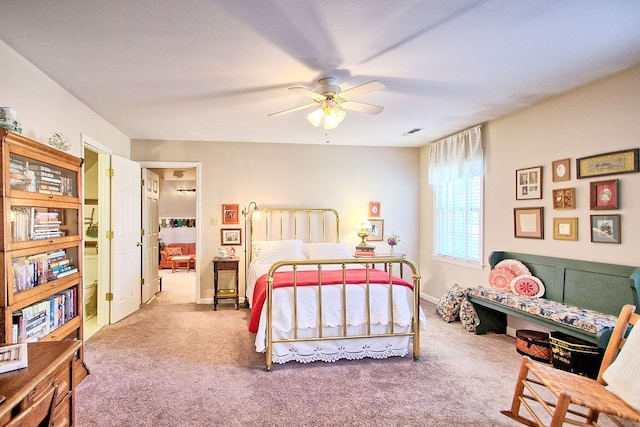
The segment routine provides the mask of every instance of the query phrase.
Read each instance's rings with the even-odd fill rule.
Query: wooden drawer
[[[238,266],[238,262],[236,261],[217,261],[217,269],[220,270],[236,270]]]
[[[70,393],[72,386],[71,367],[70,362],[66,362],[59,367],[35,388],[25,401],[25,405],[29,406],[48,391],[49,387],[53,384],[57,387],[57,392],[56,405],[60,404]]]
[[[53,425],[57,427],[60,426],[68,426],[72,425],[73,420],[72,401],[72,393],[67,393],[61,402],[56,405],[54,412],[54,421]]]

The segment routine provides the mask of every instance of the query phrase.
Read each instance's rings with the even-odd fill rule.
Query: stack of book
[[[69,275],[74,273],[78,271],[77,267],[73,265],[65,250],[60,250],[53,252],[49,253],[49,258],[48,262],[49,268],[49,280],[58,279]]]
[[[59,212],[34,212],[33,225],[33,230],[32,239],[37,240],[62,237],[62,233],[60,229],[61,222],[59,219]]]
[[[358,257],[375,256],[375,247],[371,246],[356,246],[355,256]]]
[[[63,195],[62,186],[62,174],[60,170],[52,168],[48,166],[37,164],[28,164],[28,169],[33,175],[35,179],[35,183],[36,191],[40,193],[56,195]]]
[[[28,165],[28,161],[12,156],[10,159],[10,174],[11,188],[15,190],[28,191],[28,187],[30,183],[30,180],[27,175]]]

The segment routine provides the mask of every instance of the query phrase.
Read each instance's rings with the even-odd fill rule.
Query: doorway
[[[199,163],[151,162],[140,161],[141,165],[159,176],[158,218],[159,234],[159,270],[162,286],[169,286],[177,281],[181,290],[181,300],[196,303],[200,301],[199,247],[199,199],[198,195],[199,171]],[[182,257],[191,257],[190,261],[172,264],[168,257],[179,251]]]

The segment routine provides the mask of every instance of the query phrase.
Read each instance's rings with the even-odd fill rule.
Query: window
[[[436,142],[430,146],[429,182],[433,189],[434,205],[434,256],[450,261],[482,266],[482,216],[483,156],[481,142],[481,127],[477,126]]]

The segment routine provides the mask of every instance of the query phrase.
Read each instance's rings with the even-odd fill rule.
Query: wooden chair
[[[640,422],[640,413],[616,395],[605,388],[606,382],[602,375],[615,359],[625,343],[628,324],[636,324],[640,318],[639,314],[634,313],[635,309],[634,305],[625,305],[622,309],[608,345],[596,380],[554,368],[550,365],[534,362],[527,357],[523,358],[510,410],[500,412],[524,425],[544,427],[546,421],[550,427],[559,427],[566,423],[581,426],[596,426],[600,412],[601,413],[624,419]],[[526,417],[520,414],[521,405],[526,408],[531,418]]]
[[[6,424],[6,427],[31,426],[46,426],[48,427],[53,426],[53,415],[57,393],[57,387],[52,385],[48,391],[30,406],[23,410]]]

